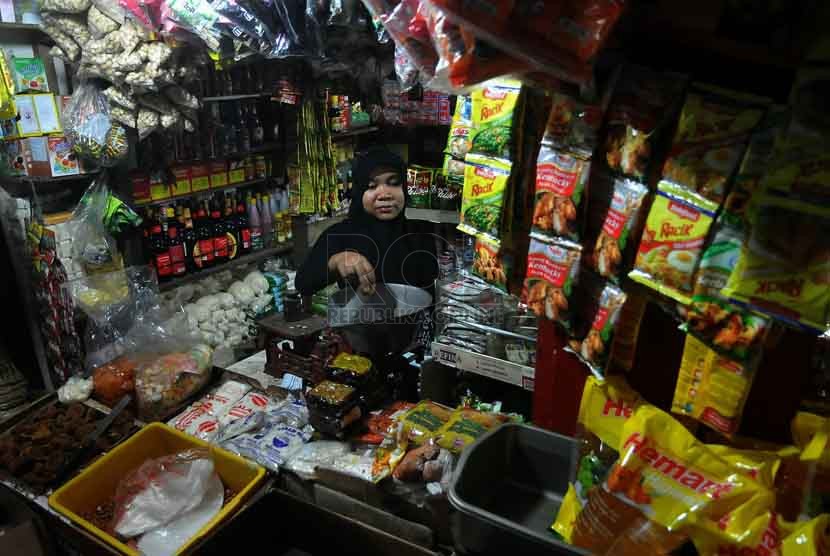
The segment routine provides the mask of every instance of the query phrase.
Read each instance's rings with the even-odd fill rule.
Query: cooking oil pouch
[[[709,531],[695,530],[691,532],[691,539],[699,555],[704,556],[714,556],[730,554],[743,554],[772,555],[781,554],[781,541],[785,532],[781,529],[779,516],[774,512],[769,512],[769,517],[766,521],[754,520],[751,525],[755,530],[748,531],[747,537],[753,540],[744,544],[732,542],[727,538]]]
[[[819,432],[827,428],[830,422],[827,418],[809,412],[799,411],[792,420],[791,425],[791,431],[794,443],[799,448],[803,450],[813,439]]]
[[[673,412],[690,416],[728,437],[735,433],[740,423],[740,418],[754,378],[754,366],[737,362],[718,354],[692,335],[687,335],[684,350],[672,405]]]
[[[406,442],[418,446],[422,444],[429,439],[434,437],[439,430],[450,420],[452,413],[449,409],[430,401],[422,401],[404,415],[401,419],[400,437]]]
[[[567,491],[561,502],[556,518],[550,529],[559,535],[566,543],[571,543],[574,525],[577,517],[582,508],[582,504],[577,496],[572,482],[568,487]]]
[[[635,261],[635,269],[628,275],[632,280],[647,286],[685,305],[690,304],[694,274],[703,249],[704,243],[718,208],[716,204],[689,193],[683,187],[662,180],[647,219]]]
[[[436,434],[438,445],[457,454],[461,452],[487,431],[498,426],[507,421],[508,417],[499,414],[482,412],[467,408],[456,410],[448,421]]]
[[[471,94],[472,110],[471,152],[508,160],[512,160],[514,124],[521,93],[521,85],[518,81],[508,80],[494,80],[475,90]]]
[[[827,547],[830,546],[830,514],[823,514],[811,520],[796,527],[795,530],[784,538],[781,544],[781,552],[782,556],[821,556],[827,553]]]
[[[476,154],[468,154],[465,160],[465,173],[462,200],[460,230],[466,233],[473,234],[480,232],[487,234],[494,238],[500,237],[502,218],[503,205],[512,167],[511,163],[502,160]]]
[[[478,276],[503,291],[507,292],[507,278],[510,274],[512,258],[502,247],[500,242],[487,237],[477,237],[475,241],[475,247],[472,271],[474,275]]]
[[[721,293],[737,263],[743,242],[743,233],[736,227],[726,222],[737,217],[724,213],[718,222],[718,228],[710,244],[703,253],[696,276],[692,300],[687,312],[687,319],[682,328],[702,341],[715,351],[741,362],[747,361],[760,354],[761,345],[770,325],[769,318],[745,309],[727,300]]]
[[[626,295],[619,287],[606,282],[599,290],[596,286],[591,291],[599,291],[599,294],[591,293],[591,301],[590,306],[592,310],[591,323],[586,335],[572,338],[565,349],[574,353],[589,367],[595,376],[604,377],[608,364],[616,323],[626,299]]]
[[[623,424],[643,402],[639,394],[626,383],[622,376],[607,376],[603,382],[592,376],[587,377],[581,399],[577,421],[604,443],[616,449],[620,444]]]
[[[535,198],[532,222],[533,230],[541,234],[554,237],[563,237],[577,242],[585,210],[584,202],[587,197],[584,191],[588,180],[590,161],[543,144],[540,150],[536,167]]]
[[[566,240],[552,240],[550,243],[531,237],[527,260],[527,269],[522,298],[530,310],[538,316],[543,316],[562,325],[566,328],[570,327],[572,298],[579,271],[579,263],[582,249],[580,245]]]
[[[701,84],[693,84],[691,91],[687,93],[669,155],[663,167],[663,179],[683,186],[719,204],[726,196],[727,185],[742,157],[750,134],[762,119],[768,100]]]
[[[629,236],[637,221],[642,204],[648,191],[647,186],[628,179],[615,179],[613,189],[612,198],[596,240],[593,251],[587,258],[588,264],[599,274],[603,277],[615,281],[619,281],[619,275],[626,260],[627,247],[629,243]]]
[[[771,492],[717,456],[669,415],[650,405],[639,405],[623,426],[619,458],[601,487],[593,490],[574,527],[573,542],[596,553],[604,553],[616,543],[637,544],[637,538],[626,538],[638,532],[645,519],[655,526],[649,543],[664,552],[678,548],[690,531],[704,530],[720,535],[732,542],[752,544],[752,532],[764,530],[756,524],[767,522],[774,498]]]

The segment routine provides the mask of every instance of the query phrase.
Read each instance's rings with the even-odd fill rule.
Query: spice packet
[[[684,80],[677,76],[661,74],[640,66],[628,65],[623,70],[608,109],[605,144],[605,158],[609,169],[640,180],[646,180],[651,173],[662,138],[669,124],[674,122],[674,105],[678,104],[684,85]]]
[[[401,428],[399,432],[399,438],[403,441],[417,446],[434,437],[439,430],[450,420],[452,413],[450,409],[430,401],[422,401],[404,415],[401,419]]]
[[[585,335],[579,332],[570,340],[567,349],[578,355],[596,376],[604,376],[608,364],[615,326],[626,299],[626,294],[613,284],[606,283],[597,296],[593,291],[590,295],[594,299],[586,305],[593,308],[590,327]],[[596,287],[586,286],[585,290],[595,290]]]
[[[510,256],[505,254],[500,242],[484,237],[477,237],[475,242],[474,259],[472,267],[473,274],[480,277],[503,291],[507,291],[507,278],[510,274],[512,259]]]
[[[472,125],[472,101],[470,96],[458,95],[456,102],[456,106],[451,125],[447,141],[447,145],[444,152],[451,157],[462,162],[471,149],[472,145],[472,139],[471,135]]]
[[[591,491],[588,501],[576,521],[573,533],[573,543],[596,553],[605,553],[613,547],[617,550],[649,549],[667,553],[685,542],[687,530],[711,531],[735,542],[752,542],[747,532],[763,530],[774,502],[774,494],[716,455],[673,418],[651,405],[645,404],[637,407],[623,425],[619,457],[602,486]]]
[[[721,296],[721,291],[726,284],[736,264],[741,251],[743,233],[730,223],[734,219],[724,214],[719,222],[719,226],[709,246],[702,255],[699,268],[695,278],[695,284],[691,303],[688,308],[686,322],[682,327],[689,333],[694,335],[714,350],[738,361],[747,361],[760,351],[762,342],[769,328],[770,323],[768,318],[746,310]]]
[[[471,152],[508,160],[512,160],[514,123],[518,108],[521,90],[521,82],[510,80],[494,80],[475,90],[472,94],[472,117]]]
[[[683,187],[661,180],[658,191],[647,218],[635,261],[635,267],[629,277],[685,305],[690,303],[694,273],[717,208],[715,203],[688,193]]]
[[[535,200],[532,224],[533,230],[545,235],[563,237],[578,241],[586,195],[584,191],[588,178],[591,162],[542,144],[538,157],[536,171]]]
[[[583,158],[590,158],[598,140],[597,135],[602,122],[603,110],[601,105],[585,103],[563,93],[555,92],[552,96],[552,104],[543,139],[543,143],[549,144],[560,149],[565,149]]]
[[[558,323],[570,329],[571,299],[578,276],[580,259],[582,247],[578,244],[563,240],[554,240],[550,243],[532,237],[529,247],[527,269],[522,298],[530,310],[538,316],[543,316]]]
[[[614,180],[611,201],[603,219],[593,250],[587,257],[588,264],[601,276],[614,281],[618,281],[623,268],[627,253],[626,248],[629,244],[629,236],[637,223],[643,202],[648,191],[645,185],[632,180],[621,178]]]
[[[489,430],[496,427],[510,420],[507,416],[495,413],[490,413],[464,408],[455,411],[450,419],[436,434],[438,446],[458,454],[479,437]]]
[[[410,165],[407,170],[407,206],[414,208],[430,208],[430,191],[433,183],[435,171],[434,169],[416,165]]]
[[[672,405],[672,411],[678,413],[690,416],[728,437],[735,433],[740,423],[740,418],[754,378],[754,367],[746,363],[740,363],[718,354],[692,335],[687,335]]]
[[[509,162],[476,154],[468,154],[466,158],[465,174],[459,230],[472,234],[479,232],[487,234],[495,238],[500,237],[503,204],[512,166]]]
[[[437,183],[434,195],[431,200],[431,208],[439,210],[454,211],[459,211],[463,185],[463,167],[461,177],[448,175],[443,171],[436,174],[436,179]],[[461,164],[464,164],[462,160]]]
[[[669,155],[663,167],[663,179],[686,187],[719,204],[725,198],[728,183],[740,161],[750,134],[763,117],[767,100],[709,86],[694,84],[691,91],[687,94]]]

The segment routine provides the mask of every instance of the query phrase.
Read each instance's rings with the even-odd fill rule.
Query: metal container
[[[527,425],[506,424],[485,434],[463,452],[453,476],[448,499],[457,512],[454,517],[453,534],[457,546],[467,554],[484,555],[519,554],[524,555],[581,555],[589,553],[556,540],[550,529],[578,463],[577,445],[574,439]]]

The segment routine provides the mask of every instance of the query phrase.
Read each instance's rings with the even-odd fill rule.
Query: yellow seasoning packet
[[[781,547],[781,552],[782,556],[825,556],[830,550],[830,534],[827,532],[830,527],[830,515],[823,514],[799,526],[790,534],[784,538]]]
[[[472,114],[471,152],[502,158],[510,160],[513,144],[513,136],[514,122],[521,91],[521,83],[513,80],[494,80],[475,90],[471,93]]]
[[[754,368],[746,364],[739,363],[721,355],[711,349],[695,337],[687,334],[683,354],[672,405],[672,412],[688,415],[727,436],[734,434],[739,426],[740,418],[754,378]]]
[[[406,442],[410,442],[417,447],[436,434],[449,420],[452,414],[451,410],[433,402],[429,401],[422,401],[404,415],[401,419],[401,436]]]
[[[477,154],[468,154],[465,159],[464,184],[462,194],[462,203],[459,230],[469,234],[485,233],[494,238],[500,237],[503,204],[512,166],[509,162]]]
[[[555,520],[550,529],[559,534],[567,543],[572,543],[572,537],[574,525],[577,517],[582,508],[581,502],[575,491],[573,483],[570,483],[567,491],[563,498]]]
[[[487,431],[507,421],[508,417],[496,414],[481,412],[476,410],[464,408],[455,411],[445,425],[436,433],[438,445],[455,453],[459,453]]]
[[[662,180],[658,187],[658,191],[650,210],[639,246],[633,271],[628,275],[633,279],[685,305],[690,304],[694,274],[703,250],[704,243],[718,208],[717,204],[688,191],[681,186]]]

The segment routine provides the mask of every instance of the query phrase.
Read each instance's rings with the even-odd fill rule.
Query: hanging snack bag
[[[623,426],[619,457],[601,487],[592,489],[587,503],[577,518],[573,532],[573,543],[596,554],[617,553],[669,553],[685,542],[690,529],[716,532],[733,541],[750,544],[759,539],[748,538],[747,532],[762,531],[769,519],[769,511],[774,503],[774,494],[717,456],[669,415],[646,403],[637,408]]]
[[[602,122],[603,109],[601,105],[584,103],[568,95],[557,92],[552,94],[552,104],[544,135],[543,142],[572,152],[583,158],[590,158],[597,143],[597,134]]]
[[[496,427],[509,420],[506,416],[494,413],[489,413],[463,408],[455,411],[449,421],[436,434],[438,445],[457,454],[461,452],[479,437],[489,430]]]
[[[484,237],[476,237],[474,257],[472,269],[473,273],[503,291],[507,291],[507,278],[510,274],[511,258],[503,253],[500,242]]]
[[[472,117],[471,152],[505,159],[512,161],[514,122],[520,98],[521,86],[520,82],[509,80],[494,80],[475,90],[472,94]]]
[[[416,446],[420,445],[431,438],[450,420],[452,413],[450,409],[430,401],[422,401],[413,408],[402,417],[399,433],[400,437],[404,442],[411,443]]]
[[[725,198],[728,182],[740,161],[750,134],[763,117],[765,100],[712,87],[695,84],[692,91],[687,94],[669,155],[663,167],[663,179],[682,185],[719,204]]]
[[[617,287],[610,283],[604,285],[597,300],[590,305],[595,308],[589,331],[586,335],[570,340],[568,348],[578,355],[589,367],[596,376],[604,376],[608,361],[616,323],[626,299],[625,293]]]
[[[754,378],[754,366],[737,362],[718,354],[692,335],[687,335],[680,369],[672,405],[672,412],[688,415],[727,436],[734,434],[740,423],[740,418]]]
[[[711,243],[702,256],[696,277],[692,301],[688,308],[685,328],[687,332],[696,336],[714,350],[738,361],[747,361],[760,350],[760,345],[769,327],[769,319],[758,314],[748,311],[724,298],[720,292],[725,286],[740,256],[743,234],[734,226],[730,224],[734,219],[725,214],[721,218],[721,224]]]
[[[443,171],[439,170],[436,175],[437,184],[434,195],[431,200],[431,208],[439,210],[452,211],[456,212],[460,209],[461,194],[463,187],[463,167],[461,177],[457,176],[449,176]],[[465,163],[461,161],[462,166]]]
[[[637,223],[642,204],[648,191],[645,185],[628,179],[615,179],[613,187],[613,192],[610,205],[605,214],[593,251],[588,257],[588,264],[603,277],[617,281],[622,268],[624,261],[628,260],[626,248],[629,243],[629,235]]]
[[[495,238],[500,236],[503,204],[512,166],[509,162],[476,154],[468,154],[466,158],[465,177],[463,187],[460,230],[472,234],[479,232],[487,234]]]
[[[472,102],[470,96],[458,95],[456,103],[456,108],[454,113],[445,151],[444,171],[449,176],[464,176],[464,159],[471,149],[472,113]]]
[[[523,293],[522,297],[529,309],[538,316],[542,316],[559,323],[567,328],[571,326],[570,318],[571,314],[572,297],[579,270],[579,262],[581,255],[581,245],[563,240],[553,240],[550,244],[532,237],[529,247],[527,269]]]
[[[678,76],[663,75],[642,67],[629,65],[624,68],[608,110],[605,144],[605,158],[610,169],[640,180],[646,179],[653,169],[654,151],[659,145],[668,123],[674,121],[672,108],[680,99],[684,83]]]
[[[648,286],[685,305],[689,305],[693,278],[710,227],[713,222],[717,205],[687,191],[683,187],[662,180],[647,219],[635,261],[635,268],[629,275],[633,280]]]
[[[27,58],[14,56],[12,59],[12,66],[14,91],[18,94],[26,92],[49,92],[49,88],[46,74],[43,62],[40,58]]]
[[[544,235],[564,237],[573,240],[579,240],[580,218],[584,211],[583,201],[585,197],[584,192],[588,177],[591,162],[555,149],[543,144],[539,153],[536,170],[535,201],[532,224],[534,230]]]

